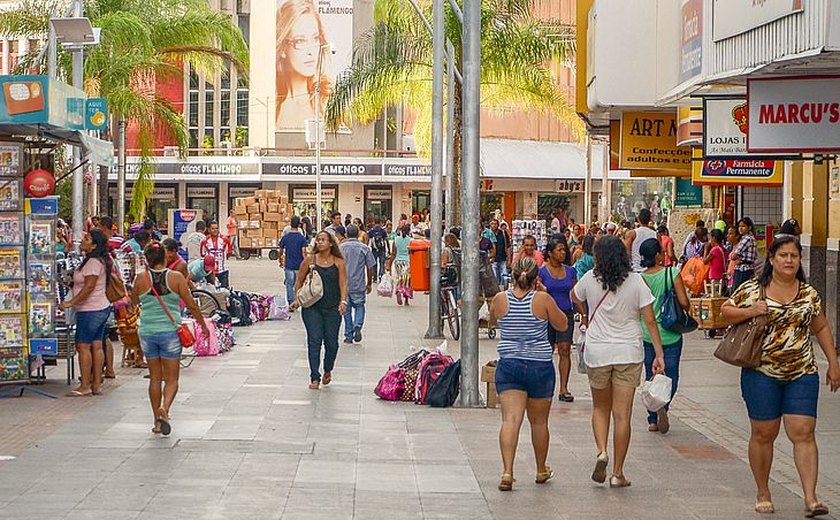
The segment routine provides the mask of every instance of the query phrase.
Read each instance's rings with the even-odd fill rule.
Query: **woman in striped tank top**
[[[502,416],[500,436],[500,446],[504,469],[499,485],[499,490],[506,491],[512,490],[514,462],[521,426],[526,410],[530,424],[537,471],[535,482],[541,484],[547,482],[553,475],[553,471],[546,464],[549,442],[548,417],[555,385],[555,374],[552,356],[552,345],[548,342],[547,331],[548,324],[558,330],[565,330],[568,325],[566,315],[560,311],[552,297],[536,290],[537,274],[537,265],[533,257],[523,256],[517,260],[513,267],[511,280],[513,287],[508,291],[497,294],[492,301],[491,310],[497,318],[501,332],[498,346],[499,360],[495,373],[496,389],[500,397]]]

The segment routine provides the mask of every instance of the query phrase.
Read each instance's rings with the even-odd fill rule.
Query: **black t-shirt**
[[[503,261],[507,261],[507,250],[509,246],[509,242],[508,235],[499,229],[494,232],[497,241],[496,246],[495,261],[499,262]]]

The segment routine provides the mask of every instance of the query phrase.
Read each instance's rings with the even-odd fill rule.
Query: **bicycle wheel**
[[[453,291],[446,291],[442,301],[442,306],[441,310],[443,317],[447,324],[453,339],[455,340],[459,340],[460,334],[460,319]]]
[[[208,317],[221,310],[221,307],[218,301],[214,295],[207,291],[202,289],[196,289],[191,291],[192,296],[201,311],[203,316]]]

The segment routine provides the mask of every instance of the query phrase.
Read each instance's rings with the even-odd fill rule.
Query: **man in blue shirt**
[[[366,295],[370,293],[373,276],[373,268],[376,264],[372,251],[367,245],[358,240],[359,229],[356,225],[352,224],[346,227],[347,239],[339,245],[345,261],[348,292],[348,300],[344,316],[345,325],[344,344],[350,344],[362,341],[361,330],[364,322],[365,312]]]
[[[295,297],[294,290],[299,269],[305,255],[308,244],[308,240],[303,234],[300,229],[301,218],[295,214],[291,219],[291,230],[283,236],[279,244],[279,249],[281,250],[280,265],[284,268],[284,272],[287,300],[290,305],[293,302]]]

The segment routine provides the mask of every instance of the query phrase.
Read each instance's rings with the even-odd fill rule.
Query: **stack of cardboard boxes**
[[[239,225],[239,247],[245,249],[277,248],[283,230],[290,222],[293,211],[287,196],[282,194],[279,190],[262,190],[256,190],[253,197],[236,198],[234,202],[234,208]]]

